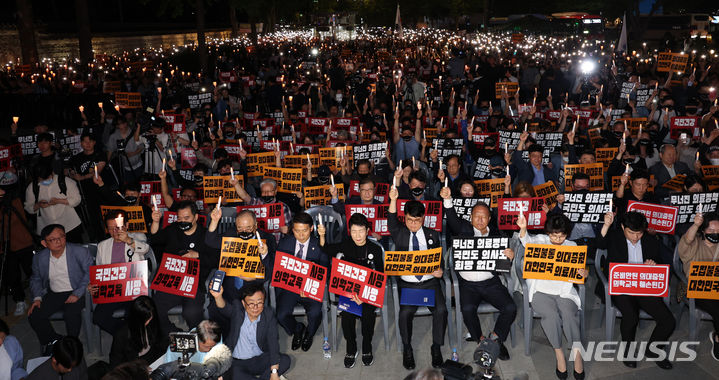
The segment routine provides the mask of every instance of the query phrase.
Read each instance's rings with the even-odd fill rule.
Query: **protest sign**
[[[583,284],[585,280],[577,271],[586,267],[586,246],[576,246],[531,244],[527,244],[524,252],[523,275],[524,279],[538,279],[562,281],[574,283]]]
[[[388,195],[391,184],[378,182],[375,185],[375,191],[374,198],[378,201],[383,203],[388,201]],[[350,181],[349,194],[349,198],[354,197],[360,197],[359,181]]]
[[[251,206],[237,206],[236,210],[238,213],[243,210],[250,210],[255,213],[257,220],[258,228],[264,231],[272,233],[275,232],[279,232],[280,228],[285,226],[285,220],[284,207],[282,203],[272,203],[268,204]]]
[[[616,295],[647,296],[660,297],[668,297],[669,265],[650,265],[638,264],[616,263],[610,263],[609,276],[608,275],[609,287],[609,295]]]
[[[425,206],[425,213],[423,226],[437,231],[442,233],[442,202],[438,201],[419,201]],[[397,199],[397,218],[401,224],[404,224],[404,207],[407,201],[408,200]]]
[[[148,271],[147,260],[132,262],[90,266],[90,285],[97,288],[97,292],[92,294],[92,298],[93,304],[115,303],[131,301],[142,295],[148,296]]]
[[[362,302],[381,308],[384,302],[386,274],[370,269],[366,267],[335,258],[332,258],[332,267],[329,285],[329,292],[350,298],[356,294]]]
[[[638,135],[639,130],[642,125],[646,126],[647,122],[647,118],[620,118],[616,120],[616,123],[622,123],[622,124],[626,123],[626,125],[629,135],[632,139],[636,139]]]
[[[282,178],[281,185],[278,190],[285,193],[293,193],[302,192],[302,186],[303,170],[300,168],[281,168]]]
[[[230,182],[231,176],[228,175],[224,176],[203,176],[203,199],[206,204],[210,204],[217,203],[220,196],[229,203],[242,201],[241,200],[234,187]],[[237,179],[239,187],[244,187],[243,181],[243,177],[239,175],[235,176],[236,181]]]
[[[81,144],[81,135],[76,135],[72,136],[67,136],[58,140],[58,142],[62,149],[61,153],[65,162],[69,161],[74,155],[78,154],[83,151]]]
[[[652,229],[659,233],[670,234],[674,234],[675,227],[675,223],[677,216],[677,207],[669,206],[665,206],[630,200],[628,203],[627,212],[632,211],[636,211],[645,215],[648,223],[648,228]]]
[[[160,116],[165,120],[166,124],[165,133],[171,133],[178,134],[185,133],[186,131],[185,114],[176,114],[164,113]]]
[[[543,229],[546,219],[546,213],[541,209],[545,199],[537,196],[532,198],[503,198],[499,199],[498,208],[498,228],[501,230],[520,230],[516,224],[520,211],[526,219],[528,230]]]
[[[687,288],[687,298],[704,299],[719,300],[719,262],[713,261],[714,262],[693,261],[689,272]]]
[[[390,236],[387,226],[388,205],[384,204],[385,205],[345,205],[345,212],[347,231],[349,235],[349,218],[356,213],[364,215],[368,220],[371,226],[370,229],[370,233],[376,233],[382,236]]]
[[[616,156],[618,152],[618,148],[596,148],[595,153],[596,161],[603,164],[603,170],[606,172],[608,169],[611,162]]]
[[[668,197],[669,204],[678,208],[676,224],[690,223],[694,221],[694,217],[701,205],[701,211],[704,213],[716,212],[719,201],[719,193],[715,192],[708,192],[704,193],[673,194]]]
[[[509,242],[509,238],[505,237],[453,237],[452,242],[452,253],[454,268],[455,271],[486,271],[509,272],[512,266],[511,260],[505,256],[504,251],[508,246]]]
[[[247,177],[260,177],[264,175],[264,167],[271,166],[275,166],[276,160],[274,152],[263,152],[259,153],[251,153],[246,155],[247,173]]]
[[[573,223],[604,223],[604,214],[611,211],[609,202],[613,197],[613,193],[564,193],[565,201],[562,205],[563,212]]]
[[[502,93],[506,93],[509,98],[514,97],[515,93],[519,91],[519,84],[516,82],[512,82],[507,81],[503,82],[495,82],[495,99],[502,99]]]
[[[180,256],[164,253],[156,275],[150,287],[153,290],[189,298],[195,298],[198,289],[199,281],[199,268],[200,264],[199,259],[187,258]]]
[[[311,207],[329,205],[331,204],[331,196],[330,191],[331,185],[321,185],[319,186],[304,187],[303,189],[305,206],[306,209]],[[338,200],[345,200],[344,188],[344,184],[336,184],[337,194]]]
[[[442,247],[437,248],[417,251],[386,251],[384,263],[385,267],[383,272],[387,275],[403,276],[404,275],[425,275],[430,274],[441,267],[442,253]]]
[[[115,104],[121,108],[141,108],[142,106],[141,98],[141,94],[136,92],[115,92]]]
[[[110,211],[115,210],[124,210],[128,217],[124,221],[124,226],[128,232],[140,232],[144,233],[148,232],[145,221],[143,207],[141,206],[106,206],[102,205],[101,210],[103,220]]]
[[[686,175],[682,174],[677,174],[676,176],[672,178],[661,186],[661,187],[677,192],[681,192],[683,189],[684,182],[686,178]]]
[[[353,150],[353,146],[343,146],[345,147],[319,148],[320,165],[327,165],[334,172],[338,166],[339,167],[341,158],[345,157],[350,167],[354,167]]]
[[[489,147],[485,147],[485,140],[491,137],[494,139],[494,145],[490,148],[496,149],[500,148],[499,143],[499,134],[496,132],[479,132],[477,127],[474,131],[478,131],[472,134],[471,138],[475,145],[479,147],[484,147],[488,149]],[[505,148],[502,144],[501,149]],[[486,114],[484,118],[486,119]]]
[[[108,94],[118,92],[122,89],[121,85],[121,81],[104,81],[103,84],[103,93]]]
[[[386,156],[387,150],[387,141],[382,143],[373,143],[357,145],[353,145],[353,158],[355,162],[364,159],[368,160],[376,164]]]
[[[556,198],[559,193],[556,186],[553,181],[549,181],[545,183],[533,187],[537,197],[541,197],[544,199],[544,203],[547,204],[550,209],[557,203]]]
[[[452,201],[454,210],[458,217],[471,222],[471,216],[474,206],[478,203],[482,202],[489,207],[490,202],[490,198],[453,198]]]
[[[162,199],[161,192],[161,188],[160,181],[141,181],[140,183],[141,187],[140,192],[140,203],[147,205],[152,205],[151,197],[153,193],[154,194],[158,195],[157,199]],[[164,201],[162,201],[161,206],[158,202],[158,208],[165,208]]]
[[[477,157],[474,169],[472,179],[484,179],[490,177],[490,159],[482,157]]]
[[[164,228],[177,221],[177,212],[171,211],[163,211],[162,222],[161,227]],[[206,220],[207,216],[198,213],[198,218],[197,222],[199,225],[207,227]]]
[[[238,238],[224,237],[222,239],[220,256],[219,269],[225,272],[227,276],[231,276],[261,279],[265,278],[265,268],[261,261],[261,256],[258,249],[258,240],[253,238],[246,240]],[[262,244],[266,244],[266,240],[262,240]]]
[[[670,138],[678,141],[682,133],[686,133],[686,138],[689,140],[701,138],[701,130],[698,116],[676,116],[671,118],[670,123]]]
[[[494,208],[497,207],[498,198],[504,194],[505,194],[505,178],[498,178],[496,179],[476,180],[474,182],[477,189],[477,194],[481,197],[491,197],[490,207]]]
[[[592,146],[597,146],[601,137],[601,129],[599,128],[592,128],[587,130]]]
[[[12,165],[11,166],[11,161],[10,148],[0,148],[0,172],[3,172],[9,170],[9,169]]]
[[[284,168],[298,168],[302,169],[302,177],[306,179],[307,173],[308,154],[293,154],[291,150],[289,154],[283,157],[282,161]],[[309,154],[309,162],[311,162],[312,171],[311,172],[313,176],[317,176],[317,170],[320,164],[319,155],[317,154]],[[292,149],[297,150],[297,146],[292,146]]]
[[[603,177],[604,171],[603,164],[599,162],[592,164],[564,164],[564,179],[565,191],[570,191],[572,188],[572,184],[571,180],[573,175],[580,172],[587,174],[590,178],[590,191],[600,191],[604,190],[604,181]]]
[[[498,130],[499,140],[499,148],[504,150],[506,146],[509,151],[516,149],[520,141],[520,137],[523,131],[515,130]]]
[[[21,147],[23,157],[24,156],[31,156],[41,152],[39,150],[37,147],[37,134],[30,135],[25,135],[17,136],[17,140]]]
[[[452,155],[461,156],[462,154],[462,148],[464,144],[463,139],[459,138],[451,139],[441,138],[435,139],[438,153],[438,157],[444,161],[446,161],[448,157]],[[434,142],[432,148],[434,150]]]
[[[188,101],[190,109],[196,109],[200,108],[203,104],[212,102],[212,93],[207,93],[193,94],[187,96]]]
[[[327,278],[327,268],[309,261],[294,256],[277,250],[274,263],[271,285],[297,294],[303,293],[307,297],[318,302],[322,302],[324,295],[324,291]]]

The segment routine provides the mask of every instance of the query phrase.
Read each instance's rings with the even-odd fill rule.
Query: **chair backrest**
[[[218,225],[217,230],[220,235],[227,231],[228,230],[235,228],[235,219],[237,218],[230,216],[222,216]]]
[[[672,266],[676,275],[683,283],[687,284],[688,280],[686,274],[684,273],[683,264],[679,255],[678,250],[678,244],[675,248],[673,256],[673,264]]]
[[[97,243],[91,243],[89,244],[83,244],[84,247],[86,247],[93,258],[94,259],[96,258],[97,254]]]
[[[154,251],[150,247],[147,253],[146,251],[146,253],[144,259],[149,261],[148,262],[148,282],[152,282],[157,271],[158,267],[158,265],[156,257]]]
[[[50,356],[45,356],[41,357],[30,359],[27,362],[26,370],[28,374],[32,373],[35,369],[50,358]]]
[[[600,279],[605,287],[607,286],[607,279],[604,273],[602,268],[602,264],[606,259],[607,255],[607,251],[604,249],[597,249],[596,256],[594,264],[597,275]]]
[[[314,206],[304,211],[312,217],[316,224],[321,220],[327,231],[325,238],[328,244],[333,244],[341,242],[346,234],[347,235],[345,228],[345,221],[344,217],[329,206]]]

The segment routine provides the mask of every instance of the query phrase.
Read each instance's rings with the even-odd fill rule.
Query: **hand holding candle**
[[[122,229],[124,225],[124,219],[122,215],[118,215],[115,219],[116,224],[118,229]]]

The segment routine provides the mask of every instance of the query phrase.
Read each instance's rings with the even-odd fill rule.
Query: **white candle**
[[[13,123],[16,124],[18,123],[19,119],[19,117],[17,116],[15,116],[11,119],[13,119]]]
[[[261,240],[260,235],[258,231],[255,231],[256,237],[258,241],[258,246],[261,247],[263,246],[263,244]]]
[[[309,153],[307,153],[306,156],[309,163],[311,164],[311,159]]]
[[[416,157],[412,156],[412,167],[415,168],[416,166],[415,158]]]
[[[115,219],[116,223],[118,229],[122,229],[124,224],[124,219],[122,215],[118,215]]]
[[[399,167],[401,170],[402,168],[403,160],[401,159],[400,158]]]
[[[332,186],[334,187],[335,185],[334,177],[331,173],[330,177]]]
[[[698,213],[702,213],[703,211],[703,205],[704,204],[700,203],[697,210],[698,210]]]
[[[165,171],[166,167],[166,158],[163,158],[162,161],[162,171]]]
[[[97,164],[94,164],[94,175],[97,180],[98,177],[98,171]]]
[[[612,212],[613,208],[613,200],[611,197],[609,200],[609,212]]]
[[[220,209],[221,206],[222,196],[219,196],[218,199],[216,207],[216,209]]]
[[[321,226],[323,226],[322,217],[321,215],[318,215],[318,224]]]
[[[102,109],[103,107],[103,102],[99,102],[97,103],[99,108]]]
[[[625,167],[625,173],[629,173],[629,170],[630,166],[628,162]]]
[[[529,123],[525,123],[524,130],[524,132],[527,132],[528,124]]]
[[[157,201],[155,197],[156,196],[152,196],[151,198],[154,208],[155,211],[158,211],[158,206]]]
[[[231,167],[230,173],[231,179],[231,180],[235,180],[234,171]]]

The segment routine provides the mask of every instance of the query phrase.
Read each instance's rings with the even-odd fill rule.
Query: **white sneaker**
[[[20,301],[22,302],[17,302],[16,307],[16,309],[14,313],[13,312],[14,316],[21,316],[25,314],[26,310],[26,305],[24,301]]]

